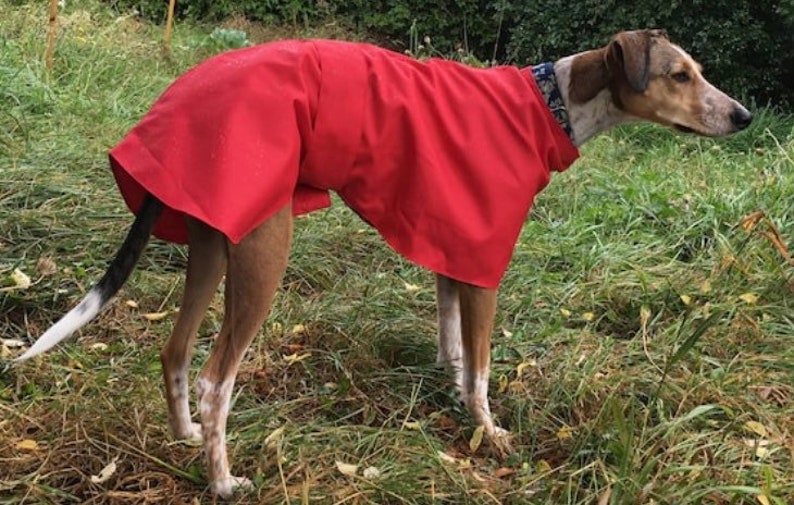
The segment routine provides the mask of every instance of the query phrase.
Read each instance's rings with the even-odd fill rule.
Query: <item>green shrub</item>
[[[762,105],[770,101],[780,105],[794,105],[794,7],[782,0],[756,0],[752,2],[736,2],[732,0],[671,0],[667,2],[615,0],[587,0],[576,2],[561,0],[533,0],[511,3],[508,14],[509,18],[521,20],[512,30],[507,55],[518,61],[538,61],[552,59],[606,43],[610,35],[620,30],[640,28],[666,28],[672,39],[684,47],[703,64],[708,78],[720,87],[736,95],[753,98]]]
[[[432,37],[433,53],[444,56],[457,55],[461,49],[481,61],[495,60],[519,64],[548,60],[605,44],[611,34],[621,30],[653,27],[667,29],[672,38],[693,54],[704,66],[710,80],[734,95],[753,99],[762,106],[769,103],[789,109],[794,103],[794,4],[789,0],[756,0],[750,3],[731,0],[670,0],[666,2],[647,0],[526,0],[515,2],[500,0],[447,0],[431,3],[414,0],[328,0],[309,2],[294,0],[185,0],[177,2],[176,17],[213,22],[238,14],[259,22],[311,25],[333,18],[344,20],[389,47],[400,50],[410,49],[412,33],[421,39]],[[137,9],[144,17],[159,22],[164,20],[167,3],[163,0],[114,0],[110,3],[119,10]]]

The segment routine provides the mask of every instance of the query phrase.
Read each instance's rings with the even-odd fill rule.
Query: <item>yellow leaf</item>
[[[572,430],[569,426],[565,425],[564,425],[557,431],[556,435],[559,441],[564,441],[569,440],[572,436]]]
[[[143,314],[143,316],[142,317],[151,322],[153,322],[158,321],[164,319],[168,314],[167,310],[166,312],[149,313]]]
[[[510,338],[513,336],[513,333],[508,330],[504,328],[502,328],[502,332],[505,337]]]
[[[137,309],[139,306],[137,302],[133,300],[127,300],[125,303],[126,306],[130,308]]]
[[[21,289],[25,289],[29,287],[32,283],[30,277],[20,270],[16,268],[11,275],[11,277],[15,284],[15,287]]]
[[[680,295],[680,298],[685,305],[690,305],[692,301],[691,297],[689,295],[683,294],[685,295]]]
[[[503,375],[502,374],[499,378],[498,385],[498,393],[504,393],[507,389],[509,382],[507,376]]]
[[[273,431],[265,438],[264,442],[264,446],[270,449],[276,449],[279,443],[283,437],[284,427],[279,427]]]
[[[481,446],[484,434],[484,426],[480,425],[475,429],[471,438],[469,442],[469,447],[473,453],[477,451],[480,446]]]
[[[521,378],[524,370],[529,367],[536,367],[538,363],[534,359],[527,362],[523,362],[519,364],[516,368],[516,372],[517,378]]]
[[[762,437],[767,437],[767,431],[765,427],[762,423],[755,421],[748,421],[744,424],[744,428]]]
[[[711,290],[711,284],[709,280],[705,280],[701,285],[700,288],[700,292],[704,294],[709,293]]]
[[[770,503],[769,498],[765,495],[757,495],[757,501],[763,505],[770,505]]]
[[[593,320],[595,317],[594,313],[590,312],[586,312],[582,314],[582,319],[589,322],[593,321]]]
[[[282,357],[288,366],[297,363],[306,359],[311,356],[310,352],[300,354],[294,353],[290,355]]]
[[[447,454],[441,450],[437,451],[437,455],[441,460],[441,461],[445,463],[456,464],[457,462],[456,458]]]
[[[409,293],[413,293],[418,291],[422,288],[421,287],[415,284],[408,283],[404,283],[405,290],[409,292]]]
[[[769,451],[766,447],[758,446],[755,451],[755,454],[757,458],[762,459],[766,457],[769,453]]]
[[[292,329],[292,333],[296,334],[300,334],[305,332],[305,326],[302,324],[295,324]]]
[[[335,463],[338,471],[345,475],[350,476],[355,476],[358,469],[358,465],[348,464],[337,460]]]
[[[756,303],[758,299],[758,295],[751,293],[748,292],[738,297],[747,304],[754,304]]]
[[[93,350],[103,352],[101,351],[106,351],[108,348],[107,344],[103,343],[95,343],[90,346],[90,349]]]
[[[417,431],[421,430],[421,425],[419,422],[413,421],[407,421],[403,423],[403,427],[406,429],[410,430]]]
[[[547,473],[551,471],[552,469],[551,465],[546,461],[546,460],[542,459],[536,464],[536,469],[538,473]]]
[[[564,308],[560,308],[560,312],[562,316],[566,318],[570,317],[572,313],[571,312],[570,310]]]
[[[16,448],[19,450],[28,451],[34,451],[39,448],[38,444],[35,440],[29,439],[24,439],[16,444]]]

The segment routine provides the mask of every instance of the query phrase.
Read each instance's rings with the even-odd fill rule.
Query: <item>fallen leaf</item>
[[[569,426],[565,425],[564,425],[557,431],[556,435],[559,441],[564,441],[568,440],[573,437],[572,436],[572,430]]]
[[[23,347],[27,344],[21,340],[17,339],[0,339],[0,343],[5,346],[9,348],[16,348]]]
[[[536,467],[537,472],[542,474],[545,473],[551,472],[552,468],[550,464],[549,464],[546,460],[542,459],[541,460],[537,462]]]
[[[311,356],[311,352],[307,352],[300,354],[294,353],[290,355],[282,357],[287,364],[289,366],[304,360]]]
[[[589,322],[594,321],[592,320],[596,317],[595,316],[593,312],[586,312],[582,314],[582,319]]]
[[[279,427],[271,432],[264,440],[263,444],[266,448],[271,449],[275,449],[282,439],[283,437],[284,427]]]
[[[611,487],[609,487],[600,495],[598,500],[597,505],[608,505],[611,495],[612,491]]]
[[[149,313],[143,314],[143,316],[142,317],[151,322],[153,322],[158,321],[164,319],[168,314],[167,310],[166,312]]]
[[[305,332],[305,326],[302,324],[295,324],[292,329],[292,333],[297,334],[301,334]]]
[[[409,283],[404,283],[405,290],[411,293],[417,292],[422,288],[418,285]]]
[[[107,344],[103,343],[95,343],[90,346],[90,349],[93,350],[99,351],[101,352],[107,350],[108,348]]]
[[[691,296],[684,294],[685,295],[680,295],[680,298],[685,305],[690,305],[692,301]]]
[[[513,333],[508,330],[504,328],[502,328],[503,337],[504,336],[507,338],[511,338],[513,337]]]
[[[91,475],[90,479],[91,483],[100,484],[108,480],[116,471],[117,467],[116,462],[119,459],[116,457],[101,470],[98,475]]]
[[[770,501],[768,497],[765,495],[757,495],[757,501],[763,505],[770,505]]]
[[[711,284],[709,280],[704,280],[699,289],[701,293],[706,294],[710,292],[711,290]]]
[[[537,366],[537,364],[536,360],[532,359],[533,360],[523,362],[516,366],[516,374],[517,378],[521,378],[523,373],[525,369],[531,367],[533,368]]]
[[[444,452],[439,450],[437,453],[438,457],[440,458],[442,462],[452,464],[457,464],[457,460],[458,461],[455,457],[451,456]]]
[[[139,306],[139,305],[136,301],[132,300],[127,300],[124,304],[128,307],[137,309]]]
[[[335,463],[338,470],[341,473],[348,476],[355,476],[358,470],[358,465],[344,463],[337,460]]]
[[[57,271],[57,267],[54,261],[50,258],[43,257],[38,259],[36,267],[37,270],[41,275],[46,276],[55,274]]]
[[[381,471],[377,468],[373,466],[371,466],[366,468],[363,472],[363,476],[365,479],[372,480],[379,478],[381,475]]]
[[[758,295],[749,292],[739,296],[739,298],[743,301],[748,304],[754,304],[756,303],[758,299]]]
[[[516,471],[515,469],[506,467],[501,467],[496,470],[493,472],[494,477],[499,478],[503,478],[514,474]]]
[[[19,450],[28,451],[34,451],[39,448],[38,444],[35,440],[29,439],[24,439],[16,444],[16,448]]]
[[[417,431],[421,430],[421,425],[419,422],[413,421],[407,421],[403,423],[403,428],[410,430]]]
[[[23,272],[19,269],[15,269],[11,275],[11,279],[14,281],[16,288],[23,289],[30,287],[32,283],[30,277]]]
[[[767,431],[765,427],[762,423],[755,421],[748,421],[744,423],[744,428],[762,437],[767,437]]]
[[[504,393],[507,389],[509,382],[507,376],[503,375],[502,374],[499,378],[498,383],[498,393]]]
[[[484,434],[484,426],[480,424],[474,431],[469,443],[470,450],[474,453],[478,450],[482,443],[483,438]]]
[[[562,316],[566,318],[570,317],[572,313],[571,312],[570,310],[564,308],[560,308],[560,312]]]

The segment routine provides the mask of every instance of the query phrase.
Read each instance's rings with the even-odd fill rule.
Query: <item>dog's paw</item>
[[[200,423],[193,423],[191,422],[184,428],[178,430],[174,430],[174,438],[178,441],[186,443],[190,445],[200,445],[203,441],[202,429]]]
[[[228,499],[238,492],[246,492],[254,488],[253,482],[249,479],[242,477],[228,476],[230,477],[214,482],[212,485],[212,492],[219,497],[223,499]]]
[[[508,430],[498,427],[494,427],[493,432],[488,435],[489,441],[498,452],[500,457],[504,458],[514,453],[515,452],[512,445],[512,434]]]

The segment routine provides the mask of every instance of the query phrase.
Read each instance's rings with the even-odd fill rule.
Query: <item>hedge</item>
[[[292,0],[177,0],[177,17],[215,23],[233,15],[242,15],[251,20],[267,23],[317,24],[332,18],[341,20],[396,49],[408,49],[412,32],[421,39],[430,36],[435,54],[450,55],[462,49],[483,61],[494,60],[519,64],[549,60],[606,43],[612,33],[626,29],[657,27],[667,29],[672,39],[684,47],[702,63],[710,80],[729,92],[762,105],[770,103],[790,111],[794,104],[794,3],[790,0],[755,0],[748,2],[729,0],[592,0],[527,0],[512,2],[501,0],[444,0],[432,3],[416,0],[322,0],[311,2]],[[111,0],[110,4],[121,12],[136,8],[144,17],[157,22],[164,21],[167,2],[163,0]]]

